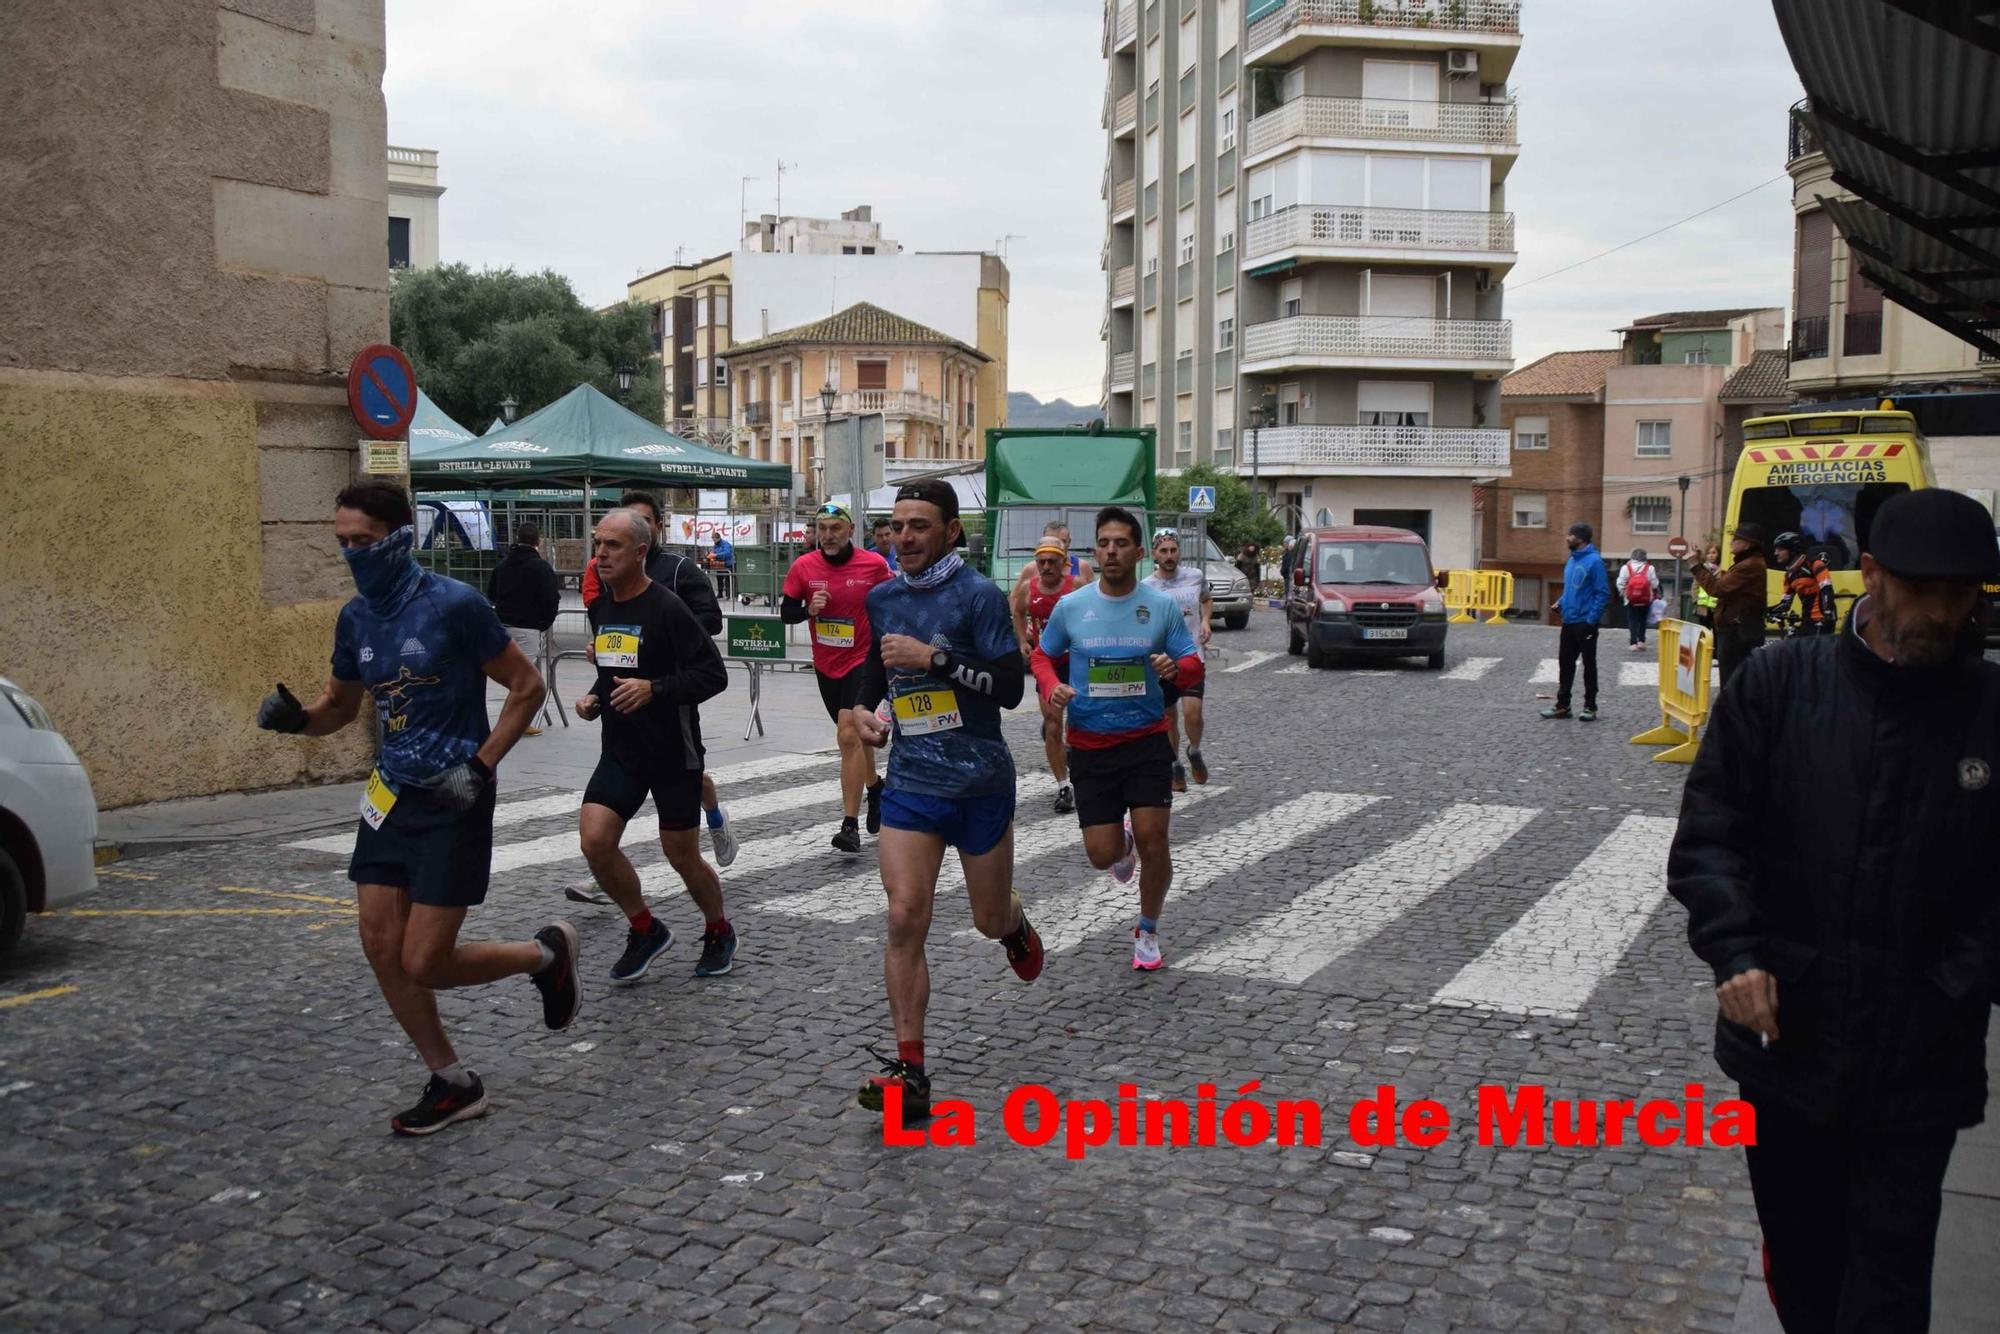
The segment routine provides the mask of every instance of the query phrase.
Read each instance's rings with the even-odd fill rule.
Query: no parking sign
[[[362,349],[353,360],[348,376],[348,397],[351,411],[364,432],[375,439],[388,440],[404,438],[416,410],[416,384],[413,370],[407,357],[396,347],[386,344],[373,344]]]

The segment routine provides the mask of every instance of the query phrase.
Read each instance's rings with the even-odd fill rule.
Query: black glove
[[[480,798],[485,789],[493,780],[493,771],[475,754],[465,762],[436,776],[429,785],[438,802],[449,809],[462,812],[470,809]]]
[[[274,691],[261,702],[257,717],[257,724],[261,729],[290,734],[302,732],[309,724],[307,711],[282,683],[278,683]]]

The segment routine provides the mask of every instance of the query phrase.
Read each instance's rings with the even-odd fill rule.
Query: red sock
[[[706,923],[706,929],[711,933],[724,936],[733,934],[733,929],[725,915]]]
[[[654,930],[655,920],[649,908],[642,908],[638,913],[627,918],[631,929],[643,933],[650,933]]]
[[[906,1041],[898,1040],[897,1045],[898,1059],[906,1064],[921,1070],[925,1061],[924,1045],[922,1041]]]

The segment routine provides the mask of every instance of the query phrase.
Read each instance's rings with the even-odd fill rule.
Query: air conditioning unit
[[[1447,73],[1454,76],[1475,75],[1478,71],[1478,52],[1468,49],[1455,49],[1447,52]]]

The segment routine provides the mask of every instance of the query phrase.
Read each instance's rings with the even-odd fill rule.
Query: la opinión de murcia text
[[[1066,1157],[1078,1161],[1094,1150],[1118,1147],[1320,1147],[1332,1132],[1360,1148],[1435,1147],[1468,1129],[1484,1147],[1585,1147],[1625,1145],[1738,1147],[1755,1143],[1755,1110],[1744,1099],[1726,1098],[1710,1103],[1703,1084],[1685,1084],[1681,1097],[1638,1100],[1552,1097],[1543,1085],[1478,1085],[1468,1126],[1458,1127],[1447,1105],[1431,1098],[1401,1099],[1393,1085],[1379,1085],[1373,1094],[1345,1106],[1325,1106],[1311,1099],[1262,1098],[1257,1080],[1230,1091],[1201,1083],[1193,1099],[1141,1097],[1135,1084],[1120,1084],[1115,1099],[1064,1098],[1045,1086],[1027,1083],[1012,1090],[999,1110],[1002,1134],[1027,1149],[1059,1145]],[[945,1098],[934,1103],[930,1118],[905,1125],[900,1087],[890,1084],[884,1091],[882,1142],[891,1147],[963,1147],[979,1143],[978,1113],[970,1102]]]

